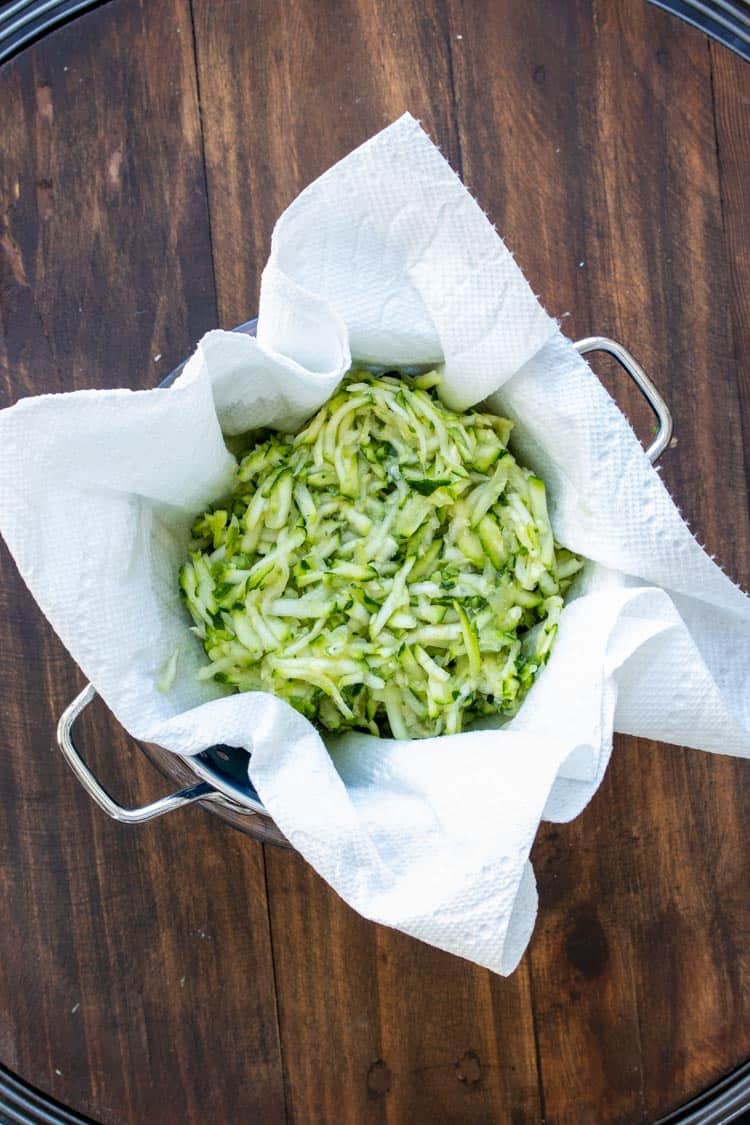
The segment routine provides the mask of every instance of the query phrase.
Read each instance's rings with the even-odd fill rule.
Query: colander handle
[[[144,822],[186,805],[199,801],[223,801],[222,796],[205,781],[180,790],[151,803],[137,808],[125,808],[110,796],[83,760],[72,739],[72,728],[79,715],[92,702],[96,695],[93,685],[88,684],[66,709],[60,718],[57,729],[58,745],[66,761],[88,794],[105,813],[116,821],[133,824]]]
[[[576,350],[583,356],[595,351],[603,351],[614,357],[631,377],[641,391],[657,417],[659,424],[659,429],[655,439],[645,452],[651,461],[655,463],[667,447],[672,437],[673,425],[671,413],[666,403],[650,378],[628,350],[616,341],[605,337],[596,336],[582,339],[574,343]]]

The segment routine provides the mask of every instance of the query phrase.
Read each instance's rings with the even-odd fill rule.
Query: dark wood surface
[[[615,334],[641,359],[673,406],[676,442],[663,459],[663,476],[700,540],[745,587],[750,586],[749,448],[750,390],[750,68],[696,31],[638,0],[421,0],[417,3],[296,0],[113,0],[27,50],[0,69],[0,394],[3,405],[31,393],[103,386],[150,387],[189,351],[205,329],[252,316],[273,223],[303,185],[408,107],[421,120],[498,226],[545,304],[572,335]],[[54,723],[83,680],[29,597],[3,546],[0,561],[0,1062],[96,1121],[124,1125],[189,1122],[588,1123],[653,1121],[750,1056],[750,764],[622,737],[600,793],[573,825],[543,827],[533,852],[542,900],[534,941],[516,973],[507,981],[358,917],[295,855],[255,843],[200,809],[185,810],[138,829],[113,824],[91,805],[54,749]],[[82,726],[95,767],[121,798],[134,804],[165,792],[165,783],[101,708]],[[617,387],[621,402],[649,429],[632,394]]]

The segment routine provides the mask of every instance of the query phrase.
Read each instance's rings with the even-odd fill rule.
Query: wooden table
[[[4,405],[28,394],[88,387],[151,387],[214,325],[232,326],[253,314],[274,220],[300,189],[346,152],[408,108],[420,118],[498,227],[547,307],[573,336],[615,334],[639,356],[673,406],[676,438],[663,460],[663,476],[698,537],[740,583],[750,586],[750,193],[750,69],[723,48],[641,0],[420,0],[416,3],[295,0],[112,0],[20,54],[0,70],[0,394]],[[0,912],[0,1061],[26,1080],[97,1121],[125,1125],[188,1122],[589,1123],[654,1121],[750,1057],[750,764],[622,737],[598,796],[573,825],[543,827],[533,851],[542,902],[530,951],[508,981],[357,917],[297,855],[261,846],[195,808],[136,829],[111,823],[85,796],[54,747],[54,722],[83,679],[35,606],[3,546],[0,594]],[[83,728],[95,767],[121,799],[135,804],[165,792],[165,783],[101,708]],[[601,369],[641,426],[635,398]]]

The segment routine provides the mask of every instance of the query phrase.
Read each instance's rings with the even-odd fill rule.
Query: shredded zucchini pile
[[[416,377],[353,371],[336,394],[297,435],[273,433],[240,461],[233,496],[196,520],[189,559],[180,572],[180,588],[210,661],[198,675],[242,690],[269,690],[330,731],[357,729],[402,739],[456,733],[480,715],[513,715],[549,655],[568,584],[582,564],[576,556],[554,544],[543,482],[516,462],[506,446],[513,423],[489,413],[455,414],[436,396],[437,372]]]

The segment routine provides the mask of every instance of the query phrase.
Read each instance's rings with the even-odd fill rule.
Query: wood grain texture
[[[750,147],[750,92],[747,79],[747,68],[738,57],[712,43],[711,54],[718,169],[727,256],[726,260],[731,304],[730,311],[734,345],[734,367],[742,410],[743,434],[747,440],[750,423],[750,289],[750,240],[747,235],[750,225],[750,196],[744,169]],[[750,443],[744,440],[746,477],[750,479]]]
[[[100,1121],[123,1123],[249,1119],[283,1119],[283,1094],[262,852],[197,810],[135,831],[106,820],[81,791],[54,748],[55,719],[81,685],[80,676],[30,599],[3,548],[0,593],[0,669],[2,680],[0,871],[2,930],[0,961],[0,1058],[24,1078]],[[2,172],[0,392],[4,406],[24,394],[106,385],[149,386],[189,349],[216,316],[189,6],[181,0],[156,4],[114,3],[86,16],[3,68],[0,77]],[[80,728],[95,767],[123,802],[136,804],[166,791],[166,785],[101,707]],[[220,1059],[221,1079],[205,1083],[199,1077]]]
[[[419,117],[499,228],[545,304],[572,337],[603,332],[620,338],[644,362],[673,408],[677,441],[663,460],[663,476],[700,540],[745,587],[750,586],[749,456],[743,439],[750,426],[749,68],[699,34],[639,0],[383,0],[301,0],[285,6],[266,0],[113,0],[0,70],[0,392],[4,405],[27,393],[105,385],[150,386],[215,322],[230,326],[253,316],[273,225],[280,211],[321,171],[406,109]],[[596,1125],[653,1121],[750,1056],[750,873],[746,859],[750,774],[747,764],[622,737],[604,784],[584,814],[571,825],[544,825],[534,849],[541,911],[529,954],[508,981],[360,918],[296,855],[257,845],[196,809],[135,829],[113,825],[89,804],[52,749],[54,721],[81,681],[3,554],[0,608],[3,739],[0,780],[7,811],[0,832],[0,1059],[31,1081],[103,1122],[404,1122]],[[149,800],[165,786],[99,707],[81,729],[97,770],[125,802]],[[651,422],[637,396],[603,363],[602,374],[645,438]]]
[[[573,336],[602,332],[623,340],[653,373],[674,411],[677,443],[663,459],[663,474],[700,540],[747,586],[750,575],[748,516],[737,371],[726,314],[730,293],[712,115],[710,59],[704,38],[658,11],[609,2],[563,9],[540,5],[533,29],[528,6],[456,5],[454,23],[463,35],[455,66],[458,114],[465,175],[496,220],[553,313],[574,312],[565,328]],[[744,764],[621,738],[605,784],[586,813],[571,826],[542,828],[535,850],[542,906],[530,957],[547,1121],[569,1122],[606,1120],[651,1120],[708,1082],[718,1053],[732,1067],[746,1052],[747,915],[736,894],[748,871],[739,851],[749,776]],[[637,416],[637,396],[620,387],[617,395],[630,415]],[[534,182],[532,203],[517,184]],[[724,923],[717,953],[717,917]],[[480,93],[492,88],[490,104]]]

